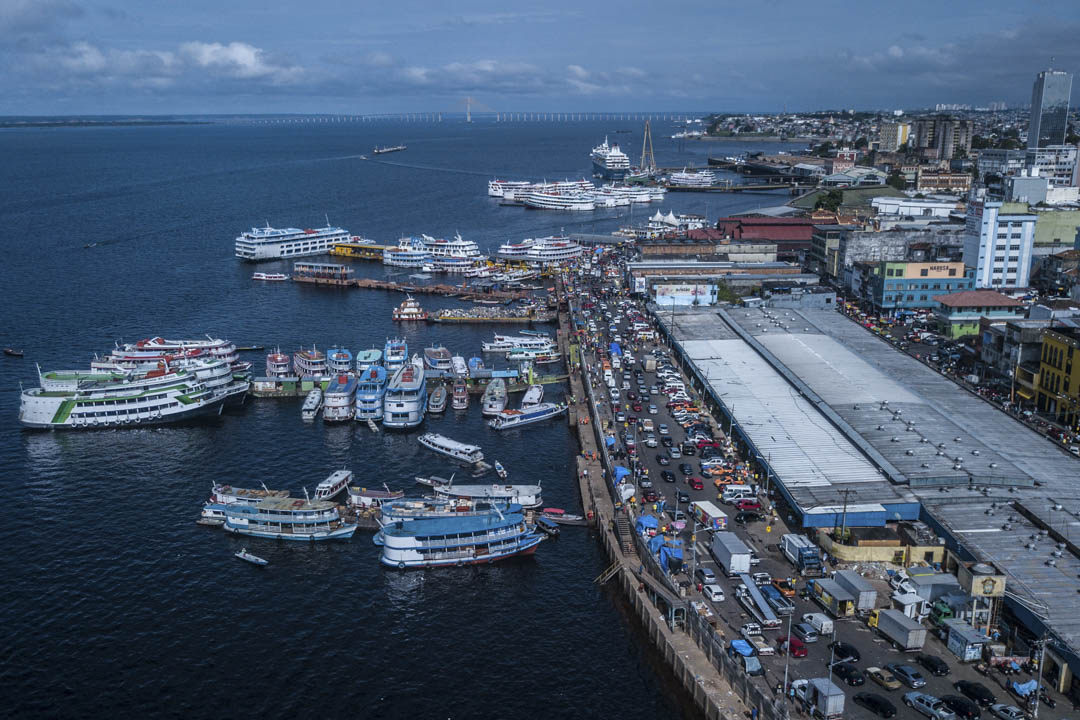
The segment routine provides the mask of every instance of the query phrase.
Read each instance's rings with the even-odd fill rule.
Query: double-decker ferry
[[[433,451],[444,455],[463,463],[476,465],[483,462],[483,452],[479,446],[463,443],[435,433],[427,433],[418,437],[418,442],[425,447]]]
[[[353,372],[353,358],[352,354],[348,349],[342,348],[332,348],[327,351],[327,361],[329,374],[333,375],[338,374],[349,374]]]
[[[399,239],[397,246],[386,247],[383,252],[383,264],[398,267],[420,268],[431,262],[431,253],[425,248],[424,244],[420,239],[409,237],[404,237]]]
[[[404,569],[487,563],[513,556],[533,553],[544,537],[527,524],[522,513],[496,513],[472,516],[433,518],[394,522],[383,527],[381,532],[382,552],[380,560],[383,565]]]
[[[526,208],[563,211],[590,211],[595,210],[596,206],[590,195],[582,194],[564,194],[540,191],[533,191],[526,194],[522,199]]]
[[[581,257],[584,250],[582,246],[567,238],[560,238],[551,237],[538,240],[529,248],[524,259],[529,263],[549,264],[565,262],[576,259]]]
[[[355,404],[357,381],[352,375],[337,375],[326,388],[323,398],[323,422],[344,422],[353,420],[355,413]]]
[[[488,195],[492,197],[501,198],[506,197],[507,191],[511,192],[516,189],[522,189],[531,187],[532,183],[528,181],[509,181],[494,179],[488,182]]]
[[[547,336],[519,336],[495,334],[493,342],[482,342],[482,350],[489,353],[500,352],[509,352],[516,349],[525,349],[543,351],[551,351],[554,347],[554,342]]]
[[[288,490],[270,490],[263,484],[261,488],[239,488],[217,483],[213,483],[210,497],[201,512],[198,524],[219,526],[223,524],[225,519],[224,505],[237,504],[253,505],[267,497],[287,498],[290,494]]]
[[[550,419],[566,412],[567,406],[562,403],[537,403],[530,406],[523,406],[520,410],[508,409],[502,411],[489,421],[489,426],[496,430],[504,430]]]
[[[467,409],[469,402],[469,397],[466,383],[463,377],[459,377],[454,380],[452,394],[451,405],[454,410],[463,410]]]
[[[336,504],[331,501],[268,497],[253,505],[220,505],[225,515],[224,529],[228,532],[255,537],[289,540],[314,541],[350,539],[358,526],[341,518]]]
[[[385,345],[383,353],[385,368],[391,373],[404,366],[408,359],[408,347],[405,340],[392,339],[388,339]]]
[[[705,188],[710,187],[716,184],[716,177],[714,173],[709,171],[700,171],[690,172],[685,171],[672,173],[669,177],[669,182],[671,186],[680,187],[700,187]]]
[[[215,392],[206,386],[193,368],[158,368],[142,374],[132,372],[68,371],[39,372],[40,387],[21,391],[19,421],[28,428],[56,430],[67,429],[105,429],[170,424],[221,413],[226,399],[226,394]]]
[[[501,378],[494,378],[488,384],[482,397],[482,415],[495,415],[504,410],[507,404],[507,392],[505,380]]]
[[[271,378],[281,378],[292,377],[292,360],[290,356],[281,352],[279,347],[273,352],[268,354],[266,358],[266,377]]]
[[[199,339],[166,339],[159,336],[122,345],[117,342],[106,361],[124,362],[151,359],[162,360],[169,356],[176,356],[196,350],[200,350],[216,358],[224,360],[237,372],[249,371],[252,363],[241,361],[235,344],[225,339],[213,338],[207,335],[205,340]]]
[[[434,258],[466,258],[481,259],[481,254],[475,241],[465,241],[458,232],[452,239],[436,238],[425,234],[421,234],[421,242],[424,248]]]
[[[433,483],[432,488],[436,498],[476,501],[488,501],[516,503],[525,508],[540,507],[543,503],[541,487],[537,485],[512,485],[496,484],[492,485],[474,484],[456,484],[450,481]]]
[[[297,375],[301,377],[309,376],[320,378],[328,375],[328,366],[326,354],[316,349],[314,345],[310,350],[302,349],[294,353],[294,368]]]
[[[384,398],[383,425],[389,428],[408,428],[417,426],[423,421],[426,410],[427,398],[425,373],[422,361],[415,356],[395,372],[388,385]]]
[[[185,368],[192,370],[201,381],[215,394],[225,395],[226,406],[235,406],[242,405],[250,388],[250,373],[236,373],[225,360],[213,356],[200,349],[192,349],[177,355],[149,356],[142,356],[123,359],[116,359],[112,356],[97,358],[91,363],[91,369],[139,375],[155,370],[163,370]]]
[[[235,254],[237,258],[249,261],[255,261],[316,255],[329,253],[335,244],[347,242],[353,239],[347,231],[339,227],[328,226],[318,229],[302,229],[292,228],[276,229],[269,226],[262,228],[253,228],[240,234],[235,241]]]
[[[427,321],[430,315],[423,310],[418,301],[408,295],[406,299],[401,305],[392,312],[392,319],[399,322],[416,321]]]
[[[440,373],[453,371],[452,354],[445,346],[433,346],[424,349],[424,363],[426,368]]]
[[[628,156],[622,152],[617,144],[609,144],[606,136],[604,142],[600,145],[594,147],[590,154],[593,166],[593,173],[595,177],[618,180],[624,179],[630,171],[630,165]]]
[[[383,366],[373,365],[359,373],[356,390],[355,403],[355,420],[381,420],[383,416],[383,400],[387,385],[387,371]]]
[[[357,372],[359,373],[374,365],[381,365],[383,357],[383,351],[373,348],[372,349],[356,351],[355,362]]]

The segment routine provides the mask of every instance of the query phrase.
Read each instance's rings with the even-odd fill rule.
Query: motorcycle
[[[1047,691],[1044,687],[1040,687],[1039,694],[1039,700],[1049,708],[1056,708],[1056,701],[1049,695]]]

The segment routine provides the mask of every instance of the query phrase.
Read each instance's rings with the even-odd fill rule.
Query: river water
[[[8,717],[176,716],[403,717],[684,717],[694,713],[625,615],[617,597],[591,583],[605,568],[598,544],[585,528],[569,528],[530,558],[477,568],[395,573],[381,568],[369,535],[359,532],[350,543],[294,545],[252,540],[251,549],[271,562],[260,570],[232,558],[241,541],[193,523],[213,481],[291,489],[297,495],[340,467],[352,468],[363,485],[411,488],[414,475],[453,470],[415,442],[416,433],[372,433],[365,427],[302,423],[297,400],[256,400],[212,423],[188,427],[56,434],[23,432],[17,422],[19,384],[36,385],[35,362],[46,368],[86,367],[93,353],[147,336],[197,337],[206,333],[292,352],[302,344],[369,348],[402,331],[389,318],[401,295],[251,282],[252,267],[233,258],[233,237],[253,225],[316,227],[328,221],[385,245],[403,234],[464,235],[491,252],[504,241],[559,232],[608,232],[632,220],[624,209],[569,216],[500,207],[485,194],[488,178],[561,179],[589,174],[588,149],[627,123],[443,124],[230,124],[0,131],[0,209],[7,308],[0,316],[0,344],[24,348],[26,359],[0,358],[0,492],[6,512],[0,570],[6,580],[0,619],[6,635],[0,671]],[[512,482],[542,482],[546,504],[579,510],[571,458],[577,447],[562,422],[498,434],[485,427],[475,398],[467,412],[428,419],[422,429],[477,443],[508,468]],[[498,326],[414,326],[403,330],[412,352],[437,342],[469,358]],[[783,194],[727,195],[671,194],[662,209],[716,215],[785,201]],[[743,143],[679,146],[656,135],[660,165],[704,164],[707,151],[720,156],[754,149]],[[406,152],[362,161],[373,145],[408,143]],[[361,275],[403,278],[379,265],[359,265]],[[424,296],[425,310],[456,306],[458,301]],[[270,262],[258,270],[290,272],[286,264]],[[614,135],[633,149],[641,134]],[[656,209],[635,210],[635,223]],[[263,354],[248,356],[261,370]]]

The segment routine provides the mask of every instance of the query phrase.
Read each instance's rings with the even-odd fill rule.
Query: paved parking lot
[[[761,557],[753,572],[767,572],[776,579],[792,576],[795,570],[778,549],[780,535],[791,531],[782,517],[741,526],[734,523],[735,508],[721,505],[711,478],[701,476],[698,456],[675,458],[662,465],[657,456],[668,452],[660,443],[654,448],[644,446],[644,433],[633,428],[628,417],[649,418],[658,426],[665,423],[674,446],[679,446],[686,437],[684,429],[672,418],[666,407],[667,396],[650,393],[647,399],[640,399],[642,411],[627,410],[627,391],[622,389],[622,370],[615,373],[619,392],[611,394],[602,381],[597,384],[599,395],[609,399],[601,413],[619,438],[614,450],[626,452],[625,435],[628,431],[638,444],[636,453],[654,489],[669,506],[685,511],[688,504],[677,502],[678,493],[685,493],[690,501],[711,500],[728,514],[730,528]],[[830,652],[827,646],[834,638],[854,645],[862,657],[856,664],[859,669],[896,663],[915,665],[914,654],[896,652],[860,619],[853,618],[835,622],[835,638],[824,637],[810,646],[806,658],[788,658],[779,654],[761,658],[766,676],[754,680],[769,689],[783,684],[786,665],[789,681],[802,678],[822,677],[829,673]],[[685,549],[685,573],[679,577],[688,582],[696,566],[713,569],[726,596],[724,601],[710,602],[692,584],[692,596],[709,604],[718,618],[717,627],[727,639],[736,638],[743,623],[754,621],[733,597],[738,580],[727,580],[710,554],[708,532],[699,531],[695,545],[690,544],[692,521],[682,535]],[[946,677],[934,677],[925,671],[926,686],[918,691],[938,697],[960,694],[951,685],[958,680],[978,681],[992,691],[998,703],[1017,704],[1017,700],[1004,689],[1006,678],[997,672],[987,677],[976,672],[972,665],[962,665],[937,637],[930,632],[923,652],[943,659],[951,669]],[[916,710],[904,706],[902,696],[911,689],[906,687],[890,691],[868,680],[862,687],[848,687],[836,676],[833,681],[844,687],[847,697],[844,718],[871,718],[877,715],[851,702],[856,692],[870,692],[886,697],[897,709],[897,718],[923,718]],[[642,361],[657,346],[647,343],[634,352],[632,342],[628,342],[628,320],[613,300],[608,300],[608,312],[624,340],[623,348],[633,353],[629,390],[640,398],[637,372],[641,371],[641,382],[651,389],[657,381],[656,373],[644,371]],[[599,337],[592,344],[594,361],[598,348],[607,348],[614,336],[597,297],[593,315]],[[1068,718],[1073,706],[1055,693],[1057,708],[1039,707],[1039,718]],[[793,618],[796,623],[804,613],[824,611],[815,602],[796,596]],[[617,423],[610,396],[616,395],[627,418]],[[765,636],[773,645],[786,633],[786,624],[778,631],[767,632]],[[691,477],[703,479],[704,489],[694,490],[687,481]],[[690,463],[694,472],[689,477],[678,469],[681,463]],[[674,473],[675,483],[661,481],[664,470]],[[886,585],[880,582],[879,600],[890,595]],[[657,414],[648,414],[648,404],[656,405]],[[671,521],[669,513],[659,521],[662,526]],[[1008,679],[1029,679],[1025,673]],[[628,456],[616,461],[629,465]],[[921,352],[921,346],[907,349]],[[982,716],[992,717],[985,708]],[[797,584],[801,588],[805,583],[799,578]],[[658,441],[665,436],[655,432]]]

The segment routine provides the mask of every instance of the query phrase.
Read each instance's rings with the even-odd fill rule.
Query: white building
[[[1029,172],[1048,179],[1050,187],[1069,187],[1078,185],[1078,147],[1071,145],[1059,145],[1026,150],[1026,168]]]
[[[871,205],[879,216],[895,216],[919,218],[926,217],[933,217],[947,219],[951,213],[959,209],[960,205],[955,199],[946,201],[929,198],[887,197],[872,197]]]
[[[1029,280],[1037,216],[1028,213],[1026,205],[986,200],[985,191],[981,190],[972,194],[968,201],[963,259],[965,265],[976,268],[975,287],[980,289],[987,288],[1020,288],[1029,286]]]

